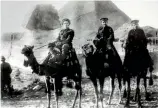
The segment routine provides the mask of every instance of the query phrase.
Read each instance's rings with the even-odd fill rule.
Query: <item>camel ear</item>
[[[34,47],[34,46],[35,45],[31,46],[31,49],[35,48]]]
[[[84,46],[80,47],[83,49]]]

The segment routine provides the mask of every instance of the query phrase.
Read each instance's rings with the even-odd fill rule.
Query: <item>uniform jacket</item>
[[[135,28],[137,29],[133,29],[129,31],[128,36],[126,42],[126,48],[125,46],[126,51],[128,48],[129,50],[135,47],[136,49],[136,47],[139,48],[146,48],[147,46],[147,39],[144,32],[141,28]]]
[[[100,26],[102,27],[99,27],[97,35],[94,40],[93,42],[96,47],[99,48],[105,47],[105,45],[112,45],[112,44],[114,40],[114,33],[112,28],[108,26],[104,27]]]

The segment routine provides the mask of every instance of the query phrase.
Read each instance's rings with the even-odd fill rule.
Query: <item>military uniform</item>
[[[144,63],[145,61],[144,65],[146,65],[147,69],[149,66],[152,72],[153,68],[153,63],[151,58],[147,49],[147,39],[144,32],[141,28],[137,27],[135,28],[137,29],[133,29],[129,31],[127,40],[126,41],[125,51],[126,55],[125,53],[124,65],[127,66],[128,66],[128,60],[129,62],[128,57],[129,59],[128,55],[130,55],[131,51],[138,51],[138,50],[142,52],[142,56],[144,57]]]
[[[146,39],[144,31],[140,28],[135,28],[137,29],[133,29],[129,31],[128,37],[126,43],[126,49],[125,47],[126,51],[128,48],[129,50],[134,47],[145,48],[147,47],[147,39]]]
[[[108,26],[104,26],[106,27],[99,27],[97,35],[93,41],[94,45],[96,46],[97,50],[96,52],[105,53],[106,50],[111,50],[115,57],[116,55],[118,59],[119,58],[120,58],[117,52],[117,51],[114,46],[113,43],[115,39],[114,37],[114,33],[112,28]]]
[[[99,27],[97,35],[94,40],[94,42],[93,40],[94,44],[97,48],[98,49],[102,48],[106,48],[110,46],[112,47],[114,39],[114,33],[112,28],[108,26],[104,26],[106,27]]]
[[[112,28],[108,26],[104,26],[106,27],[99,27],[97,35],[93,41],[93,42],[97,49],[94,54],[101,56],[102,56],[102,60],[109,65],[111,72],[122,72],[120,71],[122,64],[122,63],[121,59],[114,46],[113,43],[115,39],[114,37],[114,33]],[[110,74],[113,75],[113,73]],[[103,65],[102,67],[104,67]]]

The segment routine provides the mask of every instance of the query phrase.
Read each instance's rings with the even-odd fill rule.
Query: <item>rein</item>
[[[46,44],[42,46],[35,49],[33,50],[37,50],[42,48],[48,45]]]

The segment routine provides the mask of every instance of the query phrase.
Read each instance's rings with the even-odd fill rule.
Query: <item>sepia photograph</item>
[[[1,108],[158,108],[158,0],[45,0],[1,0],[1,6],[0,10],[1,15],[0,20],[1,27],[0,32],[0,52],[1,60],[0,83],[1,87],[0,100],[0,104]]]

